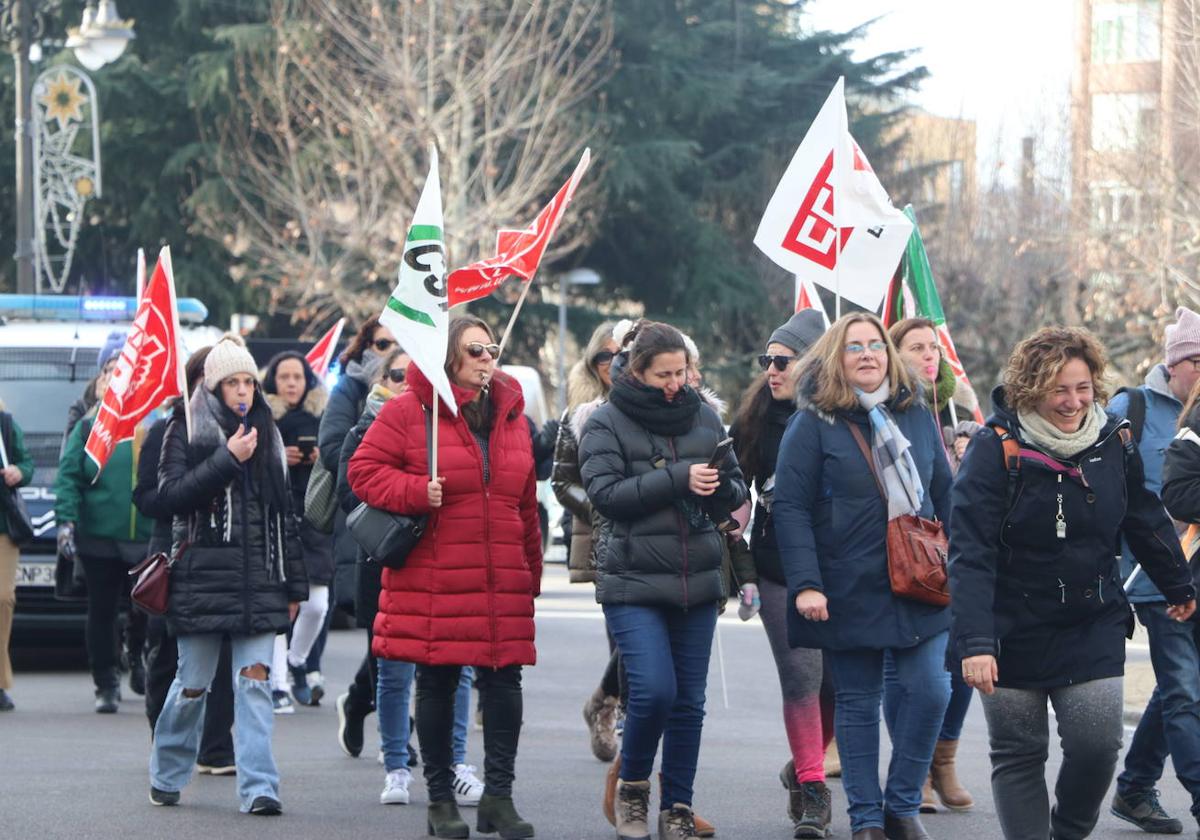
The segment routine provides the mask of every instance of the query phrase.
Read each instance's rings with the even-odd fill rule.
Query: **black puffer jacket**
[[[728,594],[722,572],[722,537],[703,509],[729,513],[745,502],[747,490],[735,457],[730,453],[722,467],[722,482],[716,493],[704,500],[688,491],[689,466],[707,462],[725,432],[719,417],[688,387],[668,403],[661,390],[642,385],[628,375],[615,381],[609,402],[599,407],[585,425],[579,445],[580,474],[593,507],[605,518],[601,528],[602,549],[597,551],[596,597],[599,603],[687,607],[723,600]]]
[[[1122,533],[1167,601],[1176,605],[1195,597],[1191,577],[1173,527],[1159,498],[1145,488],[1142,461],[1135,447],[1126,448],[1119,430],[1126,422],[1109,416],[1096,443],[1068,460],[1053,457],[1025,439],[1016,414],[1006,406],[1002,387],[993,393],[994,414],[969,446],[953,487],[949,566],[953,626],[950,653],[952,659],[985,654],[997,656],[1000,687],[1049,688],[1123,675],[1126,633],[1132,630],[1132,618],[1114,557]],[[1009,496],[1010,480],[996,423],[1016,436],[1021,445],[1020,465]],[[1055,532],[1060,495],[1067,536],[1060,540]]]
[[[137,468],[136,485],[132,493],[132,501],[143,516],[154,520],[153,531],[148,548],[150,554],[170,551],[172,538],[172,514],[158,493],[158,472],[168,419],[160,419],[151,426],[147,433],[141,449]],[[182,407],[178,406],[173,413],[182,417]]]
[[[322,383],[308,390],[300,405],[290,409],[281,398],[269,393],[267,398],[285,446],[295,445],[298,438],[308,436],[317,437],[320,420],[328,400],[328,393]],[[321,533],[300,516],[299,533],[304,552],[304,560],[310,584],[328,585],[332,584],[335,571],[332,535]],[[303,509],[305,494],[312,471],[312,465],[302,463],[288,468],[293,500],[293,510],[299,514]]]
[[[770,512],[770,503],[773,498],[775,470],[781,441],[795,407],[793,401],[771,399],[758,440],[757,475],[746,477],[753,485],[757,493],[757,500],[750,532],[750,549],[758,575],[780,585],[786,585],[786,579],[776,540],[774,520]],[[730,430],[730,436],[734,438],[736,450],[741,451],[742,431],[736,423]]]
[[[216,397],[199,387],[192,399],[193,436],[190,444],[184,419],[178,412],[167,426],[159,469],[158,498],[174,516],[173,541],[177,545],[194,535],[192,543],[172,569],[167,623],[174,635],[221,633],[244,635],[285,631],[289,625],[288,603],[307,600],[308,583],[284,472],[281,505],[272,500],[275,495],[255,481],[225,446],[227,434],[215,409]],[[270,427],[279,461],[275,468],[285,471],[281,441],[272,423]],[[258,446],[265,447],[262,434]]]
[[[336,477],[342,447],[347,434],[360,417],[369,388],[368,382],[371,365],[364,367],[356,362],[351,362],[331,393],[320,423],[318,434],[319,457],[326,469]],[[355,600],[355,565],[357,561],[357,545],[346,529],[345,521],[346,515],[340,508],[335,510],[333,529],[334,546],[333,555],[335,564],[333,594],[337,607],[353,612]]]

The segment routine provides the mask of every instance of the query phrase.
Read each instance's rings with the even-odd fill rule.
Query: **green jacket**
[[[0,412],[0,434],[7,431],[3,441],[9,463],[18,467],[22,475],[22,479],[17,486],[25,486],[31,482],[34,472],[33,459],[25,447],[23,433],[19,425],[10,414]],[[0,515],[0,534],[8,534],[7,517]]]
[[[55,482],[55,516],[58,523],[75,522],[77,536],[125,541],[147,542],[151,534],[153,522],[139,515],[132,501],[132,491],[136,481],[135,449],[132,440],[119,443],[98,478],[96,465],[86,453],[84,447],[92,425],[92,418],[88,417],[76,424],[69,435]]]

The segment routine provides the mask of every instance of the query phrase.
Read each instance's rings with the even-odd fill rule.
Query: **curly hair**
[[[1021,411],[1032,411],[1054,391],[1057,378],[1066,364],[1075,359],[1084,360],[1091,374],[1095,402],[1105,405],[1109,397],[1105,382],[1107,354],[1101,342],[1087,329],[1076,327],[1051,326],[1042,328],[1020,342],[1012,351],[1003,374],[1003,387],[1005,399],[1010,408]]]

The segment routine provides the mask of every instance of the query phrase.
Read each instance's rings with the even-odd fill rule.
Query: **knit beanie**
[[[98,355],[98,365],[97,372],[101,371],[109,360],[122,351],[127,338],[127,333],[123,331],[113,331],[106,337],[105,342]]]
[[[788,321],[773,332],[768,340],[768,344],[777,343],[784,345],[797,354],[802,355],[821,338],[825,331],[824,319],[820,313],[812,309],[806,309],[794,314]]]
[[[1200,315],[1185,307],[1179,307],[1176,311],[1177,323],[1169,325],[1165,329],[1166,363],[1169,367],[1189,357],[1200,356]]]
[[[204,386],[207,390],[215,392],[220,382],[229,377],[241,373],[245,373],[257,378],[257,364],[246,348],[244,342],[239,336],[227,333],[209,352],[204,365]]]

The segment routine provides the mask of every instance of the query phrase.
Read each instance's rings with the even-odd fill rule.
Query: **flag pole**
[[[430,460],[431,480],[436,481],[437,477],[438,447],[438,415],[439,395],[436,387],[433,391],[433,396],[431,414],[431,427]]]
[[[532,277],[529,281],[524,281],[524,288],[516,304],[508,322],[501,340],[499,351],[499,355],[495,361],[499,363],[499,356],[502,356],[507,344],[510,333],[515,320],[521,309],[532,285]]]

